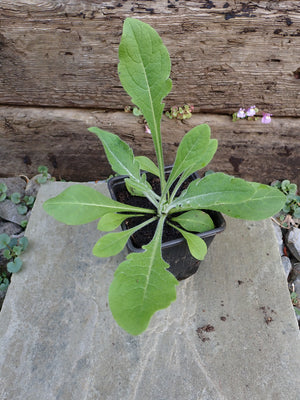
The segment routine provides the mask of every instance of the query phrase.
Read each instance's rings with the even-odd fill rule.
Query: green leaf
[[[97,227],[98,230],[106,232],[115,230],[117,228],[122,224],[122,222],[129,218],[134,217],[140,216],[143,214],[125,214],[110,213],[103,215],[100,220]]]
[[[294,307],[294,312],[295,310],[296,315],[300,316],[300,309],[296,307]]]
[[[190,252],[193,257],[199,260],[203,260],[204,259],[207,252],[207,247],[205,241],[201,238],[195,234],[188,232],[185,231],[174,225],[170,223],[169,224],[180,232],[186,241],[188,245],[189,249]]]
[[[17,257],[13,260],[15,261],[10,262],[7,264],[7,268],[8,272],[12,273],[16,273],[16,272],[20,271],[21,268],[23,263],[20,257]]]
[[[100,129],[96,127],[92,127],[87,130],[97,135],[97,136],[101,141],[105,151],[108,160],[113,170],[117,173],[121,175],[125,175],[133,178],[139,180],[140,174],[139,163],[135,159],[132,150],[127,143],[123,141],[116,135],[106,131]]]
[[[156,233],[151,242],[143,247],[144,253],[132,253],[128,255],[126,260],[120,264],[114,275],[114,279],[109,290],[109,302],[110,308],[114,317],[117,322],[124,330],[133,335],[137,335],[141,333],[146,329],[153,314],[158,310],[168,307],[172,301],[176,300],[176,293],[175,286],[179,283],[171,273],[166,270],[169,266],[162,258],[161,253],[161,235],[164,221],[162,218],[158,225]]]
[[[48,168],[45,166],[42,165],[38,167],[38,172],[42,174],[46,174],[46,176],[48,172]]]
[[[253,195],[249,198],[239,203],[210,206],[205,208],[221,212],[232,217],[237,218],[251,220],[258,220],[265,219],[274,215],[281,210],[285,202],[286,197],[281,191],[274,187],[252,182],[248,182],[250,186],[254,189]]]
[[[136,156],[135,159],[139,163],[140,169],[151,173],[154,175],[159,177],[159,171],[158,167],[154,164],[154,162],[147,157],[145,156]]]
[[[300,207],[297,207],[294,212],[293,215],[294,218],[300,218]]]
[[[145,193],[152,192],[152,189],[150,185],[146,180],[146,175],[140,175],[140,170],[139,163],[135,159],[131,148],[116,135],[92,126],[89,131],[96,134],[102,143],[108,160],[113,170],[120,175],[124,175],[130,177],[126,181],[130,187],[136,191],[138,195],[144,196]]]
[[[4,251],[3,249],[3,254],[4,258],[8,260],[12,258],[12,257],[11,253],[9,249],[5,249]]]
[[[1,278],[0,276],[0,290],[2,291],[7,289],[9,285],[9,280],[6,278]]]
[[[135,232],[150,223],[154,221],[157,217],[154,217],[130,229],[119,232],[115,232],[107,234],[103,236],[98,240],[93,249],[93,255],[100,257],[106,257],[113,256],[117,254],[123,250],[130,236]]]
[[[186,178],[196,171],[200,170],[210,163],[210,162],[215,154],[218,147],[218,141],[215,139],[210,139],[209,143],[204,154],[202,154],[195,163],[190,166],[183,174]]]
[[[206,213],[200,210],[191,210],[193,211],[188,211],[176,217],[173,217],[172,220],[180,224],[184,229],[189,231],[201,233],[204,232],[214,229],[214,223],[210,216]]]
[[[19,204],[21,200],[21,196],[20,193],[16,192],[14,193],[10,196],[10,199],[13,203],[18,204]]]
[[[7,190],[8,189],[6,184],[4,183],[0,183],[0,193],[5,193]]]
[[[171,91],[172,83],[169,77],[171,69],[171,64],[169,54],[160,37],[152,27],[137,19],[127,18],[124,23],[122,39],[119,48],[119,61],[118,69],[120,80],[125,90],[131,97],[133,102],[141,111],[151,131],[159,168],[161,181],[164,181],[164,169],[160,128],[162,114],[164,106],[162,103],[163,98]]]
[[[26,220],[24,220],[20,222],[21,227],[25,229],[28,223],[28,221]]]
[[[34,204],[35,198],[36,197],[30,196],[24,196],[23,200],[27,206],[32,206]]]
[[[38,176],[36,180],[39,184],[43,184],[46,183],[48,178],[46,177],[48,176]]]
[[[170,206],[175,207],[172,212],[181,210],[198,209],[216,209],[213,207],[229,204],[236,204],[248,199],[254,194],[255,190],[251,183],[245,181],[239,178],[235,178],[231,176],[221,173],[216,173],[214,174],[208,175],[201,179],[194,180],[184,192],[177,198],[173,202]]]
[[[21,246],[14,246],[13,249],[14,255],[19,256],[22,252],[22,250]]]
[[[103,236],[98,240],[93,249],[93,255],[97,257],[107,257],[116,255],[121,252],[124,248],[128,240],[132,233],[127,230],[125,231],[109,233]]]
[[[22,251],[25,251],[27,249],[28,245],[28,241],[27,237],[23,236],[23,237],[19,239],[19,244],[22,248]]]
[[[194,164],[198,163],[199,158],[204,156],[209,143],[210,137],[210,128],[207,124],[203,124],[195,127],[190,130],[183,138],[178,148],[174,165],[168,180],[168,188],[172,184],[177,177],[185,170],[189,168]]]
[[[3,233],[4,234],[0,234],[0,249],[3,249],[7,247],[7,244],[8,246],[10,242],[10,238],[7,234]]]
[[[17,211],[20,215],[24,215],[26,214],[28,210],[26,206],[25,205],[21,205],[17,207]]]
[[[4,201],[6,198],[6,193],[5,192],[1,194],[0,195],[0,202]]]
[[[143,115],[141,111],[136,107],[134,107],[132,111],[132,112],[134,116],[138,117]]]
[[[88,223],[97,219],[108,213],[115,212],[122,212],[147,213],[154,214],[153,210],[136,207],[120,203],[111,199],[94,189],[83,185],[78,184],[69,187],[57,196],[46,201],[43,205],[44,210],[51,216],[59,221],[69,225],[78,225]]]

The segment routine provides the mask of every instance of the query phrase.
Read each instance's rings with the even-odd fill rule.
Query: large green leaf
[[[110,308],[115,319],[120,326],[129,333],[133,335],[137,335],[141,333],[146,329],[153,314],[158,310],[168,307],[172,301],[176,300],[176,293],[175,286],[179,283],[171,273],[166,270],[169,266],[161,257],[161,234],[164,221],[160,221],[156,234],[149,244],[143,246],[144,253],[132,253],[128,255],[126,260],[120,264],[115,273],[114,279],[109,290],[109,302]]]
[[[241,179],[230,176],[223,173],[216,173],[214,174],[208,175],[201,179],[194,180],[184,192],[177,198],[173,202],[170,207],[174,208],[172,212],[180,210],[199,209],[206,209],[211,208],[212,210],[214,206],[239,203],[248,199],[254,194],[255,190],[252,184]]]
[[[139,180],[140,175],[140,171],[139,164],[135,159],[132,150],[128,144],[121,140],[118,136],[114,134],[100,129],[96,127],[92,127],[87,129],[96,135],[101,141],[105,151],[108,160],[113,170],[120,175],[125,175]]]
[[[183,138],[178,148],[175,161],[170,175],[168,179],[168,187],[172,184],[175,179],[185,170],[190,168],[193,164],[198,163],[198,160],[202,158],[206,153],[206,150],[209,144],[210,138],[210,128],[207,124],[203,124],[195,127],[190,130]]]
[[[164,180],[163,173],[163,159],[160,129],[161,118],[164,106],[162,103],[163,98],[171,91],[172,83],[169,77],[171,69],[171,64],[169,54],[160,37],[152,27],[137,19],[127,18],[124,23],[122,39],[119,48],[119,61],[118,69],[120,80],[125,90],[131,97],[133,102],[142,112],[151,131],[153,141],[156,153],[161,179]]]
[[[184,229],[192,232],[196,232],[200,233],[208,231],[214,229],[214,223],[210,216],[206,213],[200,210],[192,210],[181,214],[177,217],[173,217],[172,220],[180,224]]]
[[[136,207],[120,203],[109,198],[91,187],[78,184],[69,187],[57,196],[46,201],[43,205],[44,210],[55,219],[68,225],[78,225],[87,223],[98,219],[107,213],[116,212],[153,213],[153,210]]]
[[[250,198],[238,203],[211,206],[206,208],[221,212],[232,217],[237,218],[251,220],[261,220],[272,216],[281,210],[286,201],[286,197],[281,191],[276,188],[258,183],[248,183],[254,188],[255,192]]]

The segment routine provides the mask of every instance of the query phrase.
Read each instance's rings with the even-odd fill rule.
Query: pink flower
[[[251,106],[251,107],[247,109],[246,114],[248,117],[251,117],[255,115],[256,113],[256,108],[255,106]]]
[[[145,133],[151,134],[151,131],[149,127],[147,126],[149,125],[145,125]]]
[[[262,123],[267,124],[271,122],[271,115],[273,114],[263,112],[263,116],[261,121]]]
[[[245,109],[240,108],[236,115],[238,119],[239,118],[245,118],[246,114],[245,113]]]

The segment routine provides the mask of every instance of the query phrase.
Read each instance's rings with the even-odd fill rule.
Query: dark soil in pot
[[[162,240],[162,257],[170,266],[169,271],[179,280],[186,279],[197,271],[200,261],[196,259],[190,254],[186,242],[177,230],[165,223]],[[139,207],[156,209],[145,197],[133,196],[127,191],[124,178],[120,176],[111,179],[108,183],[109,189],[113,199],[123,203]],[[129,251],[134,252],[139,252],[143,251],[142,246],[148,243],[152,240],[157,224],[157,220],[133,234],[127,244]],[[216,234],[225,229],[225,221],[220,213],[212,211],[207,211],[213,220],[215,225],[215,229],[198,235],[204,239],[208,247]],[[145,221],[149,216],[130,218],[122,224],[122,229],[129,229]],[[160,183],[159,178],[151,174],[147,173],[147,179],[154,191],[160,195]],[[177,192],[178,197],[181,192],[187,188],[191,181],[198,178],[197,174],[193,174],[186,180]],[[171,168],[171,167],[166,167],[166,178]]]

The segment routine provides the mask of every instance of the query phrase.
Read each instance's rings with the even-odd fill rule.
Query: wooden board
[[[39,165],[47,165],[52,175],[70,180],[79,181],[97,180],[108,177],[111,172],[103,150],[97,137],[86,130],[91,126],[96,126],[120,135],[134,150],[135,155],[145,155],[154,160],[154,153],[150,134],[146,133],[142,119],[123,112],[103,112],[86,110],[70,109],[18,107],[0,107],[0,177],[14,176],[22,173],[29,176],[35,175]],[[176,120],[170,120],[164,116],[162,121],[163,143],[166,164],[171,164],[174,160],[177,148],[182,137],[191,128],[202,123],[208,123],[211,127],[213,137],[219,140],[219,148],[209,168],[242,177],[246,179],[268,183],[276,179],[289,179],[300,186],[300,126],[298,118],[276,118],[267,126],[258,121],[240,121],[233,123],[230,117],[207,114],[196,114],[184,123]]]
[[[300,1],[254,1],[197,0],[139,1],[41,0],[6,0],[0,2],[0,105],[72,107],[121,110],[131,102],[119,83],[117,72],[117,52],[124,18],[129,16],[139,18],[153,26],[158,31],[169,50],[172,62],[173,89],[167,100],[167,106],[188,104],[195,104],[195,111],[228,114],[234,112],[241,106],[255,105],[278,116],[300,116]]]

